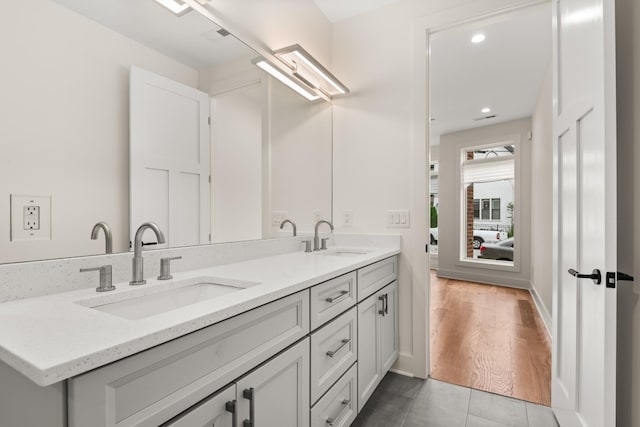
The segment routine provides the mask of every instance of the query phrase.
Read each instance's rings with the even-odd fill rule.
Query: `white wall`
[[[264,172],[262,165],[263,152],[262,131],[265,92],[260,81],[259,82],[211,98],[211,128],[212,184],[211,188],[212,212],[212,239],[214,243],[262,238],[262,193]]]
[[[531,243],[531,285],[534,296],[549,330],[551,326],[550,322],[552,310],[552,244],[553,240],[552,225],[552,213],[551,208],[553,200],[553,182],[551,170],[553,159],[553,137],[552,132],[553,128],[552,93],[552,69],[550,65],[544,80],[532,117],[532,129],[533,137],[531,154],[532,171],[536,171],[531,186],[531,233],[533,237]]]
[[[114,234],[114,251],[128,251],[129,232],[128,185],[128,99],[129,66],[133,64],[192,86],[197,83],[197,74],[194,70],[99,25],[49,0],[34,0],[27,2],[8,2],[0,16],[0,34],[3,70],[0,82],[0,121],[0,262],[104,253],[103,235],[96,242],[89,239],[93,223],[103,220],[108,222]],[[52,195],[52,241],[9,242],[9,198],[10,194]]]
[[[428,374],[428,293],[424,244],[428,242],[427,189],[424,180],[428,158],[423,142],[426,134],[424,121],[427,95],[426,74],[415,74],[426,59],[426,30],[517,4],[517,0],[432,0],[405,0],[333,24],[333,72],[350,87],[352,94],[334,104],[334,212],[336,223],[342,230],[378,232],[400,232],[403,238],[402,255],[400,259],[400,356],[395,368],[421,376]],[[407,229],[388,229],[385,223],[385,210],[411,209],[411,227]],[[342,228],[342,214],[345,209],[353,210],[353,228]]]
[[[331,220],[332,212],[332,105],[325,102],[309,103],[299,95],[275,80],[271,86],[270,115],[271,201],[271,212],[286,212],[285,216],[296,223],[299,232],[313,232],[317,214],[320,219]],[[278,233],[279,227],[275,226],[271,232]],[[290,232],[287,226],[286,234]]]
[[[531,118],[526,118],[443,135],[440,139],[439,212],[439,223],[438,276],[528,288],[530,277],[531,200],[528,196],[531,190],[531,143],[528,139],[528,134],[531,130]],[[511,140],[514,136],[519,137],[520,143],[516,148],[516,155],[519,159],[519,174],[517,159],[515,184],[521,194],[516,191],[515,206],[515,226],[516,246],[520,251],[520,261],[515,260],[519,271],[507,271],[487,268],[476,263],[460,263],[461,220],[462,222],[461,191],[459,182],[461,150],[468,147]]]
[[[618,325],[617,426],[640,426],[640,334],[640,257],[640,228],[637,224],[637,214],[640,210],[640,175],[637,171],[640,164],[640,149],[636,149],[640,143],[640,4],[635,0],[616,0],[617,50],[617,98],[618,136],[618,270],[635,276],[635,283],[619,282],[618,291]]]

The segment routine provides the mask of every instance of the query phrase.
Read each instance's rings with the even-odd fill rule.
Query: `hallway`
[[[441,381],[490,392],[548,406],[551,402],[551,343],[549,335],[538,313],[531,295],[525,290],[439,278],[431,271],[431,335],[431,377]]]

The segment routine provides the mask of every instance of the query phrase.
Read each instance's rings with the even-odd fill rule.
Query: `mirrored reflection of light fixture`
[[[157,3],[161,5],[173,13],[178,16],[182,16],[193,9],[187,4],[180,0],[153,0]],[[201,4],[206,4],[211,0],[196,0]]]
[[[313,91],[313,89],[305,87],[304,85],[295,81],[264,58],[262,57],[258,57],[251,62],[257,66],[305,98],[310,101],[318,100],[321,97]]]
[[[292,71],[293,75],[308,85],[320,91],[325,94],[330,98],[336,96],[344,95],[349,93],[349,89],[342,83],[313,57],[299,45],[295,44],[275,51],[274,55],[288,66]]]
[[[181,16],[187,13],[192,10],[187,4],[185,4],[179,0],[153,0],[157,3],[161,5],[176,15]]]

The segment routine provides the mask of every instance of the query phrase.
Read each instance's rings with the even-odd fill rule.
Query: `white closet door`
[[[131,242],[138,225],[148,221],[156,222],[165,234],[168,246],[181,246],[208,243],[210,231],[210,195],[209,98],[207,94],[185,85],[132,66],[130,77],[130,233]],[[155,241],[155,236],[145,236],[144,242]]]

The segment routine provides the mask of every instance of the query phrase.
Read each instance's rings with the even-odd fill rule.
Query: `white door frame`
[[[427,213],[429,185],[429,128],[430,124],[427,119],[430,115],[429,76],[430,59],[426,52],[429,41],[430,34],[477,20],[508,13],[542,4],[549,3],[549,0],[532,0],[514,4],[514,0],[479,0],[416,19],[413,24],[413,62],[412,93],[416,94],[412,101],[412,142],[413,176],[412,209],[416,212],[425,212],[425,215],[415,215],[420,218],[429,218]],[[429,319],[430,297],[429,257],[424,254],[424,245],[428,240],[428,222],[424,223],[425,236],[420,233],[415,233],[408,243],[413,255],[411,260],[413,284],[412,300],[413,308],[413,351],[414,363],[413,372],[415,376],[426,378],[430,372],[430,351],[429,346],[430,330]]]

